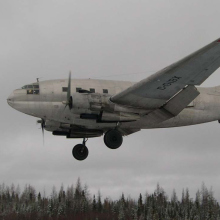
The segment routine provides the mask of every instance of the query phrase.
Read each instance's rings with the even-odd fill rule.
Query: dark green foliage
[[[93,197],[92,210],[94,212],[98,211],[97,210],[97,207],[95,195]]]
[[[28,219],[35,220],[65,220],[69,219],[80,220],[149,220],[220,220],[220,208],[218,203],[214,197],[212,189],[208,190],[203,183],[201,189],[197,192],[194,200],[190,198],[189,189],[183,190],[181,200],[178,200],[175,190],[173,192],[169,201],[165,192],[158,184],[153,194],[147,194],[143,197],[140,193],[137,201],[130,198],[125,198],[123,192],[119,200],[114,201],[108,198],[103,199],[99,190],[97,197],[96,195],[90,196],[89,191],[87,186],[82,187],[80,179],[77,179],[76,187],[70,186],[65,190],[63,184],[60,188],[58,194],[55,187],[53,187],[50,197],[41,196],[41,193],[36,194],[34,187],[30,185],[26,185],[22,193],[20,193],[20,187],[15,188],[13,184],[10,188],[4,184],[0,185],[0,220],[24,220]]]

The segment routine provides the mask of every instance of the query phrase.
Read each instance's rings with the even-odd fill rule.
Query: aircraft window
[[[66,87],[62,87],[62,91],[65,92],[67,92],[68,88]]]
[[[39,89],[39,85],[33,85],[34,89]]]
[[[37,83],[35,83],[31,85],[26,85],[22,87],[22,89],[26,89],[27,90],[27,94],[39,94],[40,93],[39,88],[39,84]]]
[[[39,94],[39,90],[38,89],[32,90],[34,89],[28,89],[27,92],[27,94]]]
[[[27,94],[33,94],[33,89],[28,89],[27,92]]]
[[[90,92],[93,93],[95,93],[95,89],[94,88],[90,88]]]
[[[103,93],[108,93],[108,89],[103,89]]]
[[[79,90],[83,89],[78,87],[76,88],[76,92],[79,92]]]
[[[26,85],[20,88],[23,89],[35,89],[39,90],[39,84],[37,83],[35,83],[31,85]]]

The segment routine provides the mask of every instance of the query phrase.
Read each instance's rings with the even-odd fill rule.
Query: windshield
[[[29,84],[22,87],[21,89],[23,89],[27,90],[27,94],[39,94],[40,92],[39,87],[39,83],[32,83],[34,84]]]

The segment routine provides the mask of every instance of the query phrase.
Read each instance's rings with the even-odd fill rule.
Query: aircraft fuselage
[[[73,107],[71,110],[63,103],[66,99],[66,91],[68,80],[52,80],[39,82],[39,92],[35,94],[33,93],[28,94],[27,89],[15,89],[8,99],[8,102],[10,106],[19,111],[26,114],[54,122],[54,124],[45,128],[48,130],[53,131],[59,123],[78,125],[88,129],[100,129],[107,130],[115,127],[115,123],[104,123],[106,122],[99,123],[95,120],[91,119],[84,119],[80,118],[80,114],[91,114],[100,110],[98,109],[90,109],[93,101],[95,106],[102,99],[99,94],[101,94],[108,100],[112,96],[124,90],[134,84],[133,82],[116,81],[106,80],[80,79],[75,79],[71,81],[73,101]],[[207,88],[197,88],[200,93],[198,97],[177,116],[158,124],[149,123],[144,115],[150,111],[141,109],[131,110],[136,112],[141,115],[140,119],[129,122],[121,122],[119,127],[124,128],[145,129],[154,128],[177,127],[197,124],[214,121],[220,119],[220,86]],[[119,112],[127,107],[117,105],[114,110],[118,109]],[[80,89],[85,91],[79,94],[79,89]],[[95,101],[97,98],[97,103],[91,99],[91,95]],[[129,109],[124,111],[129,113]],[[88,94],[86,91],[92,91]]]

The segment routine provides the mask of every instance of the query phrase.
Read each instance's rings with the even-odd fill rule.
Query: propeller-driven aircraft
[[[44,81],[28,84],[19,89],[14,90],[7,100],[9,105],[13,108],[23,113],[40,118],[37,122],[41,124],[42,130],[50,131],[53,135],[64,136],[67,138],[83,138],[82,144],[77,144],[72,151],[73,157],[78,160],[83,160],[87,158],[88,154],[88,149],[86,145],[87,138],[98,137],[104,135],[104,142],[107,147],[111,149],[116,149],[120,147],[123,141],[123,137],[139,131],[142,129],[175,127],[192,125],[214,121],[220,119],[220,86],[212,87],[208,88],[196,87],[202,84],[220,65],[220,39],[217,40],[190,55],[137,83],[124,81],[99,80],[95,79],[71,79],[71,72],[69,75],[69,79]]]

